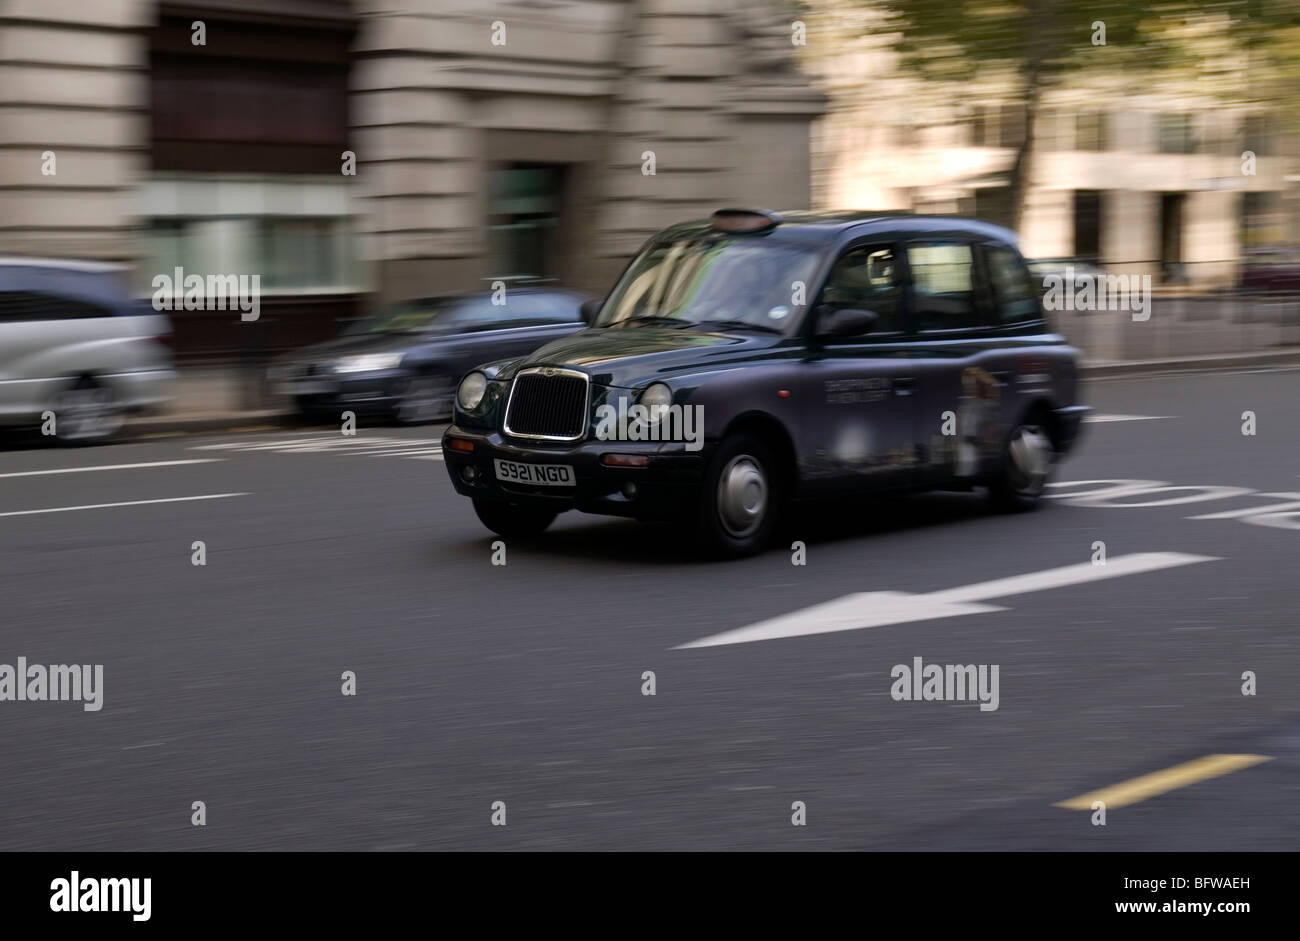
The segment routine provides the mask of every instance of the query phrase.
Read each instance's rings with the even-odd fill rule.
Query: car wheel
[[[476,514],[485,527],[500,536],[523,538],[536,536],[545,531],[557,516],[556,512],[540,508],[501,501],[487,500],[475,498],[473,504]]]
[[[300,423],[309,425],[330,423],[338,416],[339,412],[333,412],[323,407],[318,403],[303,397],[297,397],[295,401],[295,416]]]
[[[1038,505],[1048,480],[1054,458],[1054,447],[1044,425],[1040,423],[1037,416],[1030,416],[1022,423],[1014,426],[1004,441],[996,474],[988,489],[995,508],[1008,511],[1019,511],[1031,509]]]
[[[55,416],[55,436],[62,443],[76,445],[100,443],[110,440],[121,430],[125,420],[124,411],[109,387],[91,377],[83,377],[58,395],[52,409]]]
[[[452,377],[422,374],[411,377],[407,382],[396,407],[396,418],[399,423],[407,425],[423,424],[449,418],[452,414],[456,382]]]
[[[761,439],[743,433],[724,440],[711,462],[704,479],[697,519],[697,533],[703,546],[710,554],[725,557],[739,557],[760,552],[767,544],[775,527],[779,504],[779,485],[771,452]]]

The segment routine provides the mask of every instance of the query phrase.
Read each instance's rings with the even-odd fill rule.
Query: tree
[[[952,89],[970,88],[993,72],[1005,77],[1023,106],[1025,132],[1019,139],[1009,177],[1012,228],[1020,227],[1034,149],[1034,126],[1044,92],[1065,79],[1091,71],[1114,73],[1117,69],[1133,75],[1158,73],[1185,59],[1187,44],[1177,27],[1191,18],[1202,17],[1223,9],[1203,7],[1195,2],[1131,2],[1124,0],[891,0],[863,0],[884,13],[874,31],[889,35],[903,67],[929,82],[947,83]],[[1257,6],[1282,0],[1238,0],[1241,6]]]

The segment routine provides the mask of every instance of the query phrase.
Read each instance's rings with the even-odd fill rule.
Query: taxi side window
[[[913,304],[915,328],[920,331],[958,329],[979,326],[981,320],[975,295],[973,253],[970,245],[963,243],[920,243],[908,245],[908,261],[913,283]]]
[[[891,246],[871,245],[851,248],[836,263],[829,275],[820,301],[834,310],[852,308],[876,312],[879,318],[872,333],[886,333],[901,330],[901,286],[898,276],[895,251]]]
[[[985,245],[985,251],[989,274],[997,307],[998,320],[1002,323],[1017,323],[1041,318],[1040,295],[1026,265],[1016,253],[1003,246]]]

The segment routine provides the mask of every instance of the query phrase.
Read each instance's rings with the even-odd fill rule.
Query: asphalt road
[[[362,428],[356,439],[321,431],[166,437],[86,450],[14,445],[0,452],[0,663],[103,664],[102,709],[86,712],[78,702],[0,702],[0,847],[11,850],[279,849],[1300,849],[1300,569],[1300,517],[1191,519],[1287,502],[1247,492],[1184,490],[1080,502],[1063,499],[1104,485],[1068,486],[1032,515],[989,515],[979,494],[932,494],[801,514],[791,536],[807,543],[807,565],[793,566],[788,547],[735,563],[699,563],[672,528],[569,514],[540,543],[507,545],[506,566],[492,565],[492,539],[448,484],[434,429]],[[1101,415],[1143,418],[1093,423],[1057,481],[1117,479],[1300,495],[1299,370],[1096,381],[1088,394]],[[677,650],[678,646],[857,593],[928,593],[1083,564],[1059,585],[1049,576],[971,590],[989,610],[953,614],[940,598],[910,599],[921,619],[889,622],[878,594],[847,603],[837,626],[883,619],[877,626]],[[923,663],[998,665],[998,709],[969,702],[893,700],[893,666]],[[1056,804],[1212,755],[1257,755],[1226,774],[1107,792],[1107,823]],[[1158,552],[1165,567],[1123,575],[1125,556]],[[178,461],[206,462],[54,473],[48,471]],[[342,695],[344,670],[356,673],[356,696]],[[1257,435],[1241,434],[1245,410],[1256,413]],[[192,565],[194,541],[206,543],[206,566]],[[1257,695],[1242,695],[1244,671],[1256,674]],[[206,826],[192,825],[194,801],[205,802]],[[804,802],[806,826],[792,826],[793,802]],[[495,801],[505,802],[506,827],[492,825]],[[1105,542],[1107,565],[1093,566],[1095,542]],[[642,695],[644,672],[654,671],[656,695]],[[799,622],[832,624],[830,615],[811,613]],[[1123,508],[1180,497],[1198,502]]]

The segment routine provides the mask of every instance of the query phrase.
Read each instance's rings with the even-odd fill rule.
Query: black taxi
[[[504,537],[537,535],[565,510],[687,522],[696,528],[700,545],[722,556],[754,553],[770,539],[782,511],[799,501],[895,490],[987,488],[994,503],[1005,510],[1036,506],[1055,462],[1073,447],[1088,407],[1079,403],[1078,352],[1046,324],[1040,293],[1009,229],[974,220],[932,216],[723,209],[706,219],[675,225],[653,236],[629,264],[606,299],[583,305],[589,327],[518,358],[490,363],[467,374],[458,386],[454,420],[442,437],[444,461],[456,491],[470,498],[483,525]]]

